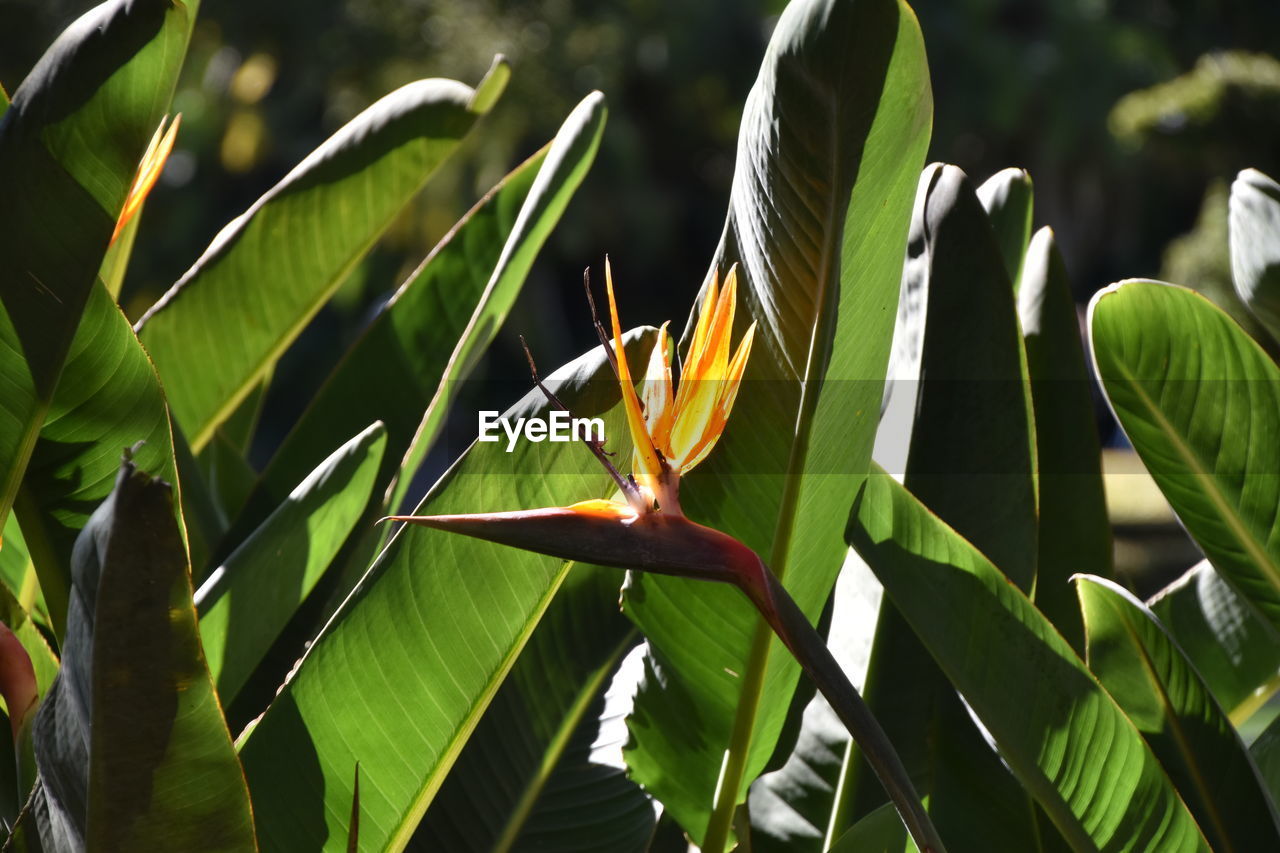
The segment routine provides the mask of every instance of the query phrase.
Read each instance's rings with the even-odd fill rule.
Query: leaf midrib
[[[1247,526],[1236,514],[1235,508],[1218,487],[1215,475],[1205,469],[1195,451],[1183,441],[1180,434],[1121,359],[1115,358],[1114,363],[1123,380],[1127,383],[1141,403],[1146,406],[1157,426],[1169,437],[1171,445],[1203,487],[1202,491],[1251,558],[1253,562],[1266,576],[1274,590],[1280,594],[1280,569],[1255,539]]]
[[[1195,751],[1191,747],[1187,734],[1164,685],[1158,676],[1148,651],[1134,627],[1127,613],[1121,612],[1121,622],[1126,634],[1137,651],[1145,674],[1153,687],[1165,712],[1163,716],[1170,724],[1170,730],[1191,776],[1194,787],[1209,815],[1219,839],[1225,844],[1228,852],[1236,849],[1218,808],[1216,800],[1206,786]]]
[[[428,806],[456,761],[466,743],[540,621],[559,590],[574,562],[564,561],[523,627],[476,699],[417,792],[384,848],[387,851],[403,851],[411,839]]]
[[[304,310],[265,353],[255,366],[243,376],[238,385],[224,399],[222,404],[216,407],[205,416],[203,422],[193,431],[189,441],[193,453],[198,453],[208,443],[217,427],[231,415],[290,346],[337,289],[347,278],[381,236],[386,227],[394,217],[390,217],[377,228],[374,238],[364,242],[353,254],[351,259],[340,268],[313,300],[304,306]],[[141,333],[141,326],[134,331]]]
[[[623,655],[632,645],[638,636],[638,631],[632,627],[602,663],[581,686],[550,742],[538,770],[525,789],[507,821],[499,838],[493,848],[494,853],[508,853],[516,842],[535,804],[564,754],[572,736],[605,682]]]
[[[819,252],[818,287],[804,376],[801,381],[801,400],[788,461],[787,473],[770,555],[770,566],[780,582],[784,580],[800,495],[800,474],[808,452],[810,432],[818,398],[817,388],[812,387],[815,354],[823,328],[831,271],[831,256],[838,248],[832,235],[844,229],[834,227],[839,211],[838,193],[833,191],[828,197],[823,240]],[[717,791],[736,805],[755,733],[755,725],[772,645],[772,632],[765,620],[757,614],[743,685],[722,775],[718,782]],[[828,175],[840,175],[836,121],[826,122],[828,137]],[[827,97],[831,115],[837,114],[840,106],[834,96]],[[710,823],[715,824],[716,813],[729,808],[716,801]],[[851,202],[852,191],[845,199],[845,211]]]

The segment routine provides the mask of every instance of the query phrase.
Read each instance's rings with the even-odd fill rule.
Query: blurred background
[[[573,105],[593,88],[606,93],[611,114],[597,162],[538,261],[516,309],[456,411],[449,436],[420,477],[423,489],[475,433],[474,410],[506,407],[488,380],[527,374],[516,336],[523,333],[546,371],[595,343],[581,289],[584,266],[599,275],[607,252],[618,275],[626,324],[682,322],[721,232],[731,179],[738,119],[783,0],[277,0],[268,3],[204,2],[175,106],[184,116],[177,148],[148,204],[122,300],[134,319],[191,265],[221,226],[248,206],[333,131],[383,94],[418,77],[442,76],[476,84],[497,52],[508,56],[515,71],[504,98],[310,328],[276,372],[254,456],[261,465],[352,337],[460,215],[509,169],[549,140]],[[1268,0],[1227,3],[1207,0],[916,0],[932,70],[936,114],[930,159],[956,163],[978,182],[1006,165],[1028,168],[1036,186],[1036,224],[1055,227],[1081,304],[1099,287],[1124,277],[1157,277],[1191,285],[1229,302],[1226,190],[1237,170],[1250,165],[1280,177],[1280,3]],[[92,4],[86,0],[0,0],[0,83],[11,93],[56,34]],[[1149,499],[1115,494],[1117,519],[1147,537],[1120,565],[1187,564],[1195,554]],[[1104,443],[1124,442],[1104,417]]]

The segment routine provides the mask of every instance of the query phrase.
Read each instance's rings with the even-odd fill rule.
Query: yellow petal
[[[675,416],[670,439],[671,459],[686,458],[700,443],[713,417],[716,405],[721,396],[728,363],[729,344],[735,310],[737,276],[735,265],[726,278],[725,285],[712,309],[713,313],[702,350],[695,355],[692,351],[682,372],[675,404]]]
[[[613,287],[610,264],[606,257],[606,283],[611,315],[613,335],[621,394],[638,462],[637,473],[656,479],[661,475],[662,465],[647,429],[631,376],[624,349],[620,324]]]
[[[706,345],[707,374],[702,377],[720,379],[724,377],[729,357],[729,345],[735,316],[737,281],[737,267],[735,264],[730,270],[716,306],[716,311],[710,335]]]
[[[718,403],[718,409],[723,413],[723,417],[727,419],[732,410],[740,383],[744,374],[746,365],[749,358],[757,323],[753,321],[744,335],[729,366],[722,391],[722,395]]]
[[[675,457],[672,464],[679,474],[684,474],[700,463],[714,447],[722,433],[732,410],[751,350],[756,324],[753,322],[744,336],[728,368],[727,376],[719,382],[720,396],[715,405],[711,418],[698,442],[691,448],[686,458]]]
[[[709,317],[706,333],[700,342],[696,356],[691,345],[689,364],[682,370],[681,379],[692,378],[696,381],[719,378],[723,373],[728,357],[729,338],[732,328],[736,301],[737,267],[735,264],[730,270],[715,301],[708,300],[703,306]]]
[[[161,121],[140,162],[139,167],[129,191],[111,238],[112,244],[140,208],[159,177],[175,142],[177,131],[181,121],[181,114],[178,114],[165,133],[166,118]]]
[[[603,518],[630,519],[636,517],[636,512],[630,506],[603,499],[591,499],[570,505],[567,509],[580,515]]]
[[[712,272],[712,277],[699,310],[699,316],[682,370],[686,374],[701,357],[718,300],[719,286],[719,269]]]
[[[650,357],[641,394],[647,427],[656,449],[669,455],[670,429],[674,418],[673,401],[673,388],[669,349],[668,324],[664,323],[659,331],[658,338]]]

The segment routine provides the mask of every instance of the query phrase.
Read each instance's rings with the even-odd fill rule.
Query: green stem
[[[727,847],[729,834],[737,806],[737,798],[747,759],[766,667],[762,665],[747,667],[728,746],[715,795],[713,809],[701,847],[704,853],[722,853]],[[753,662],[766,659],[769,644],[773,633],[765,622],[757,622],[748,659]]]

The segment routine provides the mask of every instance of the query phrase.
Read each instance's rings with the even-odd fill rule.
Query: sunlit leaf
[[[1277,817],[1249,755],[1231,723],[1177,645],[1145,606],[1121,587],[1109,581],[1085,575],[1076,580],[1087,634],[1088,665],[1146,739],[1216,851],[1264,849],[1280,846]]]
[[[911,317],[917,326],[894,332],[920,342],[918,379],[895,378],[899,385],[918,384],[908,423],[886,422],[880,427],[908,442],[904,483],[926,506],[1006,570],[1008,577],[1029,593],[1035,578],[1037,549],[1036,452],[1026,365],[1014,294],[997,234],[969,179],[957,167],[932,165],[920,177],[904,275],[904,288],[923,295],[925,308]],[[882,601],[866,688],[867,700],[899,752],[944,839],[958,850],[979,850],[994,842],[1009,848],[1041,846],[1030,803],[978,731],[951,686],[891,599]],[[846,820],[866,814],[884,800],[884,791],[859,756],[847,765],[840,808]]]
[[[1024,259],[1032,236],[1033,188],[1031,179],[1025,169],[1006,168],[993,175],[977,188],[976,192],[993,226],[1009,280],[1016,290],[1020,290]]]
[[[1232,271],[1236,291],[1243,302],[1275,339],[1280,339],[1280,184],[1256,169],[1247,169],[1240,172],[1232,185],[1229,204],[1229,228]]]
[[[98,269],[142,152],[169,104],[183,56],[196,4],[163,0],[113,0],[95,8],[70,25],[25,78],[0,124],[0,184],[6,200],[0,209],[0,304],[0,379],[6,388],[0,403],[0,517],[7,516],[62,373],[84,310],[95,289]]]
[[[59,660],[31,618],[7,587],[0,585],[0,621],[12,631],[27,652],[32,664],[40,697],[46,695],[59,669]]]
[[[395,494],[402,495],[427,449],[433,444],[461,384],[506,317],[539,250],[593,161],[607,113],[602,95],[589,95],[567,119],[554,141],[507,176],[458,223],[376,317],[336,367],[264,471],[231,538],[262,518],[332,447],[377,417],[387,425],[388,447],[378,481],[383,492],[402,466]]]
[[[113,490],[121,450],[134,447],[136,462],[170,482],[178,483],[168,415],[156,373],[121,311],[102,287],[94,287],[22,482],[15,508],[56,632],[61,637],[65,622],[74,544],[91,513]]]
[[[435,170],[455,148],[482,113],[475,108],[472,89],[454,80],[432,79],[413,82],[380,99],[323,143],[244,213],[226,225],[192,267],[138,323],[139,334],[158,367],[176,420],[197,452],[208,442],[214,429],[234,411]]]
[[[398,531],[355,591],[314,644],[260,722],[243,737],[241,753],[252,792],[260,840],[266,849],[341,847],[346,841],[355,761],[361,765],[361,850],[378,850],[405,845],[569,569],[562,561],[417,526]],[[467,512],[563,505],[613,492],[609,477],[585,448],[576,444],[520,441],[510,454],[498,443],[476,443],[433,488],[416,514]],[[630,453],[617,401],[619,388],[599,347],[552,374],[547,383],[578,417],[604,417],[611,451]],[[536,389],[505,413],[506,418],[542,415],[550,408]],[[632,359],[652,349],[652,331],[630,336]]]
[[[1095,364],[1113,411],[1149,471],[1185,527],[1221,575],[1274,626],[1280,626],[1280,476],[1280,446],[1272,437],[1280,433],[1280,369],[1239,326],[1202,296],[1182,288],[1149,281],[1129,281],[1110,286],[1095,296],[1090,307],[1090,334]]]
[[[1268,695],[1253,696],[1259,687],[1275,679],[1280,671],[1280,634],[1228,585],[1206,560],[1200,562],[1147,603],[1190,660],[1218,703],[1230,714],[1247,713]]]
[[[756,321],[755,344],[732,417],[713,454],[684,480],[680,501],[691,518],[731,534],[754,548],[783,581],[805,613],[815,620],[831,591],[846,550],[840,535],[853,491],[865,474],[879,410],[913,190],[929,138],[931,98],[919,27],[908,6],[895,0],[850,3],[807,0],[790,4],[778,21],[759,77],[744,110],[726,232],[712,263],[724,274],[737,262],[740,285],[734,340]],[[732,813],[773,752],[799,676],[799,668],[737,592],[684,579],[634,577],[626,589],[625,608],[650,640],[645,675],[630,722],[633,740],[627,759],[635,778],[658,797],[691,837],[707,849],[723,845]],[[615,269],[621,310],[626,315],[628,280],[622,268]],[[714,807],[713,838],[706,838]]]
[[[606,568],[575,564],[461,754],[407,849],[417,851],[449,850],[459,853],[515,849],[645,851],[656,821],[652,803],[626,775],[625,768],[606,762],[609,740],[626,740],[626,728],[617,709],[607,706],[605,692],[625,652],[638,641],[637,632],[617,610],[618,571]]]
[[[1085,364],[1079,320],[1066,271],[1052,231],[1045,227],[1035,234],[1026,254],[1018,300],[1034,406],[1038,464],[1039,528],[1035,604],[1079,652],[1084,649],[1079,606],[1068,578],[1082,571],[1104,578],[1112,575],[1112,543],[1101,472],[1101,452],[1094,412],[1091,379]]]
[[[3,528],[2,544],[0,548],[0,580],[9,590],[27,613],[46,628],[50,623],[46,607],[25,542],[15,515],[11,513]]]
[[[870,476],[859,497],[848,530],[850,540],[874,570],[894,602],[995,741],[1004,760],[1075,850],[1209,850],[1196,824],[1138,730],[1063,639],[1017,587],[975,549],[889,476]]]
[[[295,488],[281,505],[205,582],[195,598],[200,611],[200,632],[210,671],[224,705],[231,702],[292,615],[328,569],[367,504],[385,448],[385,431],[380,423],[367,428],[338,449]]]

